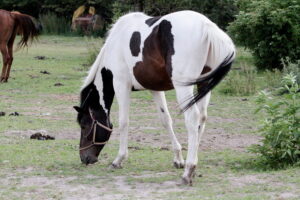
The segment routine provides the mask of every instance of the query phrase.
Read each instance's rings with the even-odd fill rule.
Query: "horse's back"
[[[120,18],[115,24],[111,30],[105,44],[106,47],[104,59],[104,65],[114,70],[117,77],[119,75],[123,77],[125,73],[131,78],[133,85],[139,89],[166,90],[174,88],[171,80],[195,79],[200,77],[202,70],[207,64],[213,70],[228,56],[234,52],[234,46],[230,38],[215,24],[202,14],[192,11],[180,11],[160,17],[151,17],[141,13],[130,13]]]

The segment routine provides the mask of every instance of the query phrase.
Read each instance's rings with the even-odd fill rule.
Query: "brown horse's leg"
[[[4,82],[5,81],[6,83],[10,75],[11,66],[13,61],[13,44],[16,36],[16,32],[15,30],[11,37],[8,43],[8,54],[9,56],[7,66],[5,78]]]
[[[7,69],[8,57],[9,56],[8,51],[6,44],[5,45],[1,45],[0,48],[2,55],[3,64],[2,73],[0,78],[0,82],[5,82],[6,73]]]

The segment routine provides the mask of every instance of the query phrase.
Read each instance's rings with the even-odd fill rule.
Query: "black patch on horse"
[[[134,33],[133,31],[133,33],[130,40],[130,47],[131,53],[132,55],[137,57],[140,52],[141,39],[141,35],[140,32],[135,31]]]
[[[145,23],[150,27],[162,17],[160,16],[156,17],[153,17],[146,20]]]
[[[103,68],[101,71],[102,78],[103,82],[103,97],[105,105],[105,107],[108,111],[109,112],[112,104],[115,92],[114,93],[113,82],[113,75],[111,71],[109,69]]]
[[[89,107],[93,110],[99,110],[102,116],[106,116],[105,112],[101,105],[100,104],[98,91],[94,83],[92,82],[86,87],[82,90],[80,97],[80,110],[82,110],[83,111],[78,113],[78,115],[77,120],[79,123],[84,113],[82,112],[88,112]],[[103,82],[103,97],[105,105],[105,107],[108,111],[108,115],[109,114],[111,105],[112,105],[113,100],[115,92],[114,93],[113,82],[113,75],[111,71],[109,69],[103,68],[101,71],[102,78]]]

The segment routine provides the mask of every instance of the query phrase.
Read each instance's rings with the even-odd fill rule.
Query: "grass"
[[[226,200],[239,199],[247,200],[256,199],[300,199],[300,172],[299,167],[275,171],[262,171],[254,156],[243,149],[234,148],[229,145],[220,148],[218,142],[207,143],[208,139],[204,140],[204,144],[208,145],[212,148],[201,147],[199,154],[199,164],[193,187],[184,187],[174,184],[182,174],[182,170],[172,167],[172,151],[160,148],[166,146],[170,148],[170,141],[166,132],[162,127],[157,119],[156,109],[149,92],[132,92],[132,103],[130,113],[130,141],[129,158],[124,164],[124,168],[119,170],[109,170],[108,166],[117,154],[118,148],[118,141],[116,136],[110,141],[101,154],[99,163],[89,166],[81,165],[78,153],[79,129],[76,123],[76,114],[71,107],[78,104],[79,89],[86,72],[89,59],[89,48],[92,44],[100,47],[102,41],[76,37],[42,36],[37,43],[26,50],[16,52],[9,84],[0,84],[0,111],[5,111],[7,115],[0,118],[0,199],[94,199],[164,199],[222,199]],[[263,114],[257,115],[253,114],[255,107],[253,95],[243,96],[235,96],[225,95],[220,91],[223,86],[219,85],[213,93],[209,110],[209,118],[205,135],[219,135],[257,137],[258,120],[262,118]],[[186,148],[186,133],[183,119],[179,112],[174,91],[166,92],[169,108],[174,120],[174,127],[181,143]],[[249,53],[239,48],[238,58],[234,67],[239,68],[244,65],[252,67],[252,60]],[[57,138],[53,141],[38,141],[29,139],[30,133],[41,130]],[[112,110],[112,121],[117,128],[117,106],[115,101]],[[16,111],[21,116],[9,116],[8,114]],[[258,79],[263,79],[266,74],[258,74]],[[35,59],[36,56],[45,56],[44,60]],[[262,81],[258,83],[258,88],[264,87]],[[43,74],[39,72],[47,70],[51,74]],[[60,87],[54,85],[61,82]]]

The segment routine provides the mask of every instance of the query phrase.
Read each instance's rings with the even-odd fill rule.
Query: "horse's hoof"
[[[112,163],[109,167],[109,169],[113,170],[114,169],[122,169],[122,165],[120,164],[116,164]]]
[[[173,163],[174,167],[178,169],[183,168],[184,168],[184,163],[174,161]]]
[[[184,177],[182,177],[180,185],[185,185],[192,186],[192,178]]]
[[[182,177],[178,183],[175,185],[180,186],[192,186],[192,179],[186,177]]]

